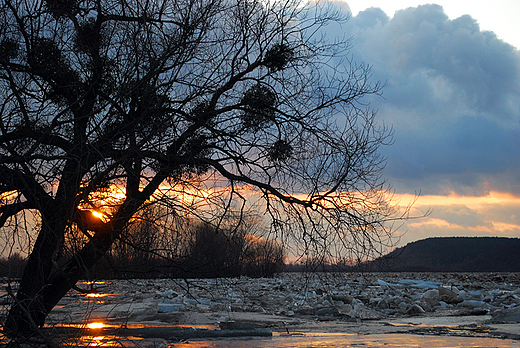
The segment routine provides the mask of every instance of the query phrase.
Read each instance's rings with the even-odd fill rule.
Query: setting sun
[[[100,212],[96,211],[91,211],[92,215],[93,215],[97,218],[103,220],[106,218],[104,214]]]
[[[86,326],[90,329],[100,329],[105,327],[105,324],[102,322],[94,322],[90,323]]]

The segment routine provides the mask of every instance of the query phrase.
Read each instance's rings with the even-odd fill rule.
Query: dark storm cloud
[[[483,190],[510,190],[520,193],[520,57],[520,53],[512,46],[497,38],[494,33],[480,30],[478,23],[468,15],[450,20],[439,5],[426,5],[397,11],[391,19],[380,9],[372,8],[359,13],[334,35],[352,37],[352,54],[355,61],[362,61],[372,64],[374,79],[385,81],[384,99],[374,99],[372,105],[379,109],[379,117],[395,129],[395,144],[382,150],[388,158],[387,175],[396,188],[413,192],[419,190],[433,194],[454,190],[460,193]]]

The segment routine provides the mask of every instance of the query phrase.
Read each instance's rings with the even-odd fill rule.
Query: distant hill
[[[438,238],[430,238],[410,243],[366,265],[369,270],[392,271],[416,271],[439,272],[520,272],[520,238],[486,237],[440,237]]]

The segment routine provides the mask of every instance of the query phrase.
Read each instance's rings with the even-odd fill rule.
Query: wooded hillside
[[[374,270],[401,271],[428,271],[451,272],[465,271],[470,272],[520,272],[520,238],[486,237],[436,237],[410,243],[403,247],[397,249],[372,263],[369,268]]]

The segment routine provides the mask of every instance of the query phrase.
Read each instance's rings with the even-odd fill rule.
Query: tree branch
[[[23,201],[25,202],[19,202],[11,204],[0,206],[0,227],[3,227],[9,217],[13,216],[24,210],[31,209],[35,209],[36,205],[32,202],[28,201]]]
[[[32,139],[39,142],[44,145],[54,146],[59,148],[66,152],[70,150],[72,146],[70,142],[63,138],[59,136],[36,131],[29,127],[22,127],[14,131],[6,134],[0,135],[0,144],[12,141],[21,140]]]

